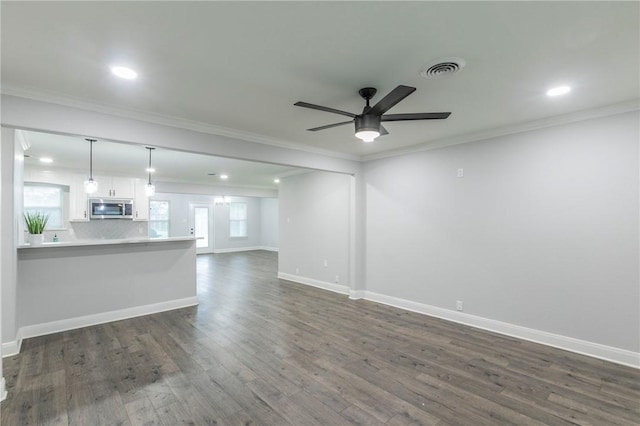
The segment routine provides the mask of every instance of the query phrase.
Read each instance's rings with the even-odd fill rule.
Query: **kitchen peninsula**
[[[18,267],[17,317],[20,339],[167,310],[196,305],[196,246],[194,237],[175,237],[161,239],[149,238],[82,240],[31,246],[23,245],[18,247]]]

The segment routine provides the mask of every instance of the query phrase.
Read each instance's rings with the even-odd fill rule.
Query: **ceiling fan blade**
[[[385,135],[389,134],[389,133],[384,126],[380,125],[379,127],[380,135]]]
[[[349,120],[349,121],[342,122],[313,128],[307,129],[309,131],[317,131],[326,129],[343,125],[353,123],[353,120]]]
[[[348,112],[326,107],[299,101],[294,104],[294,106],[298,106],[317,110],[333,113],[343,115],[354,118],[356,115]]]
[[[396,114],[391,114],[381,116],[381,122],[398,121],[421,120],[440,119],[445,119],[449,117],[451,113],[449,112],[440,112],[436,113],[418,113]]]
[[[394,106],[412,93],[416,90],[416,88],[402,85],[399,85],[389,93],[375,105],[365,114],[370,115],[382,115]]]

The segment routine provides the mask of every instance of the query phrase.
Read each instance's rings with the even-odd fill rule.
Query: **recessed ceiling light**
[[[40,160],[40,162],[45,163],[51,163],[54,161],[50,158],[46,157],[41,157]]]
[[[115,75],[121,78],[126,79],[132,80],[137,78],[137,72],[132,69],[126,67],[120,66],[112,66],[111,68],[111,72]]]
[[[156,171],[155,168],[151,167],[147,167],[145,170],[146,172],[153,173]]]
[[[546,93],[548,96],[553,97],[563,95],[569,93],[572,89],[568,86],[560,86],[548,90]]]
[[[275,180],[274,178],[274,183],[280,183],[280,180],[276,178]]]
[[[220,178],[224,180],[228,179],[228,175],[223,174],[219,176],[221,177]]]

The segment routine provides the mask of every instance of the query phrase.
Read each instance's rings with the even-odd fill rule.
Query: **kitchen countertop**
[[[166,242],[189,241],[193,241],[198,238],[191,236],[184,236],[182,237],[154,238],[136,238],[118,239],[84,240],[78,240],[59,242],[46,242],[41,245],[22,244],[17,247],[19,249],[30,249],[47,248],[64,247],[87,246],[112,245],[119,244],[135,244],[158,243]]]

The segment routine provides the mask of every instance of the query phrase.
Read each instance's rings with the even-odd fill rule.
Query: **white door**
[[[213,252],[213,241],[212,210],[208,204],[190,204],[190,234],[196,237],[196,249],[198,254]]]

